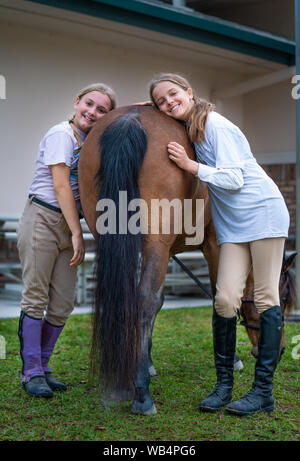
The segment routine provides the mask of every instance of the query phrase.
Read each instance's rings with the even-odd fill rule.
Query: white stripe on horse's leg
[[[148,353],[148,364],[149,372],[151,377],[157,375],[157,373],[154,367],[151,355],[152,341],[152,337],[155,320],[157,315],[161,308],[163,304],[164,298],[163,290],[164,288],[164,284],[162,284],[155,296],[155,312],[153,318],[151,322],[151,336],[149,340]]]

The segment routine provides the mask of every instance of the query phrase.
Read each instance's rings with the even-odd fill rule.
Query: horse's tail
[[[107,126],[100,139],[101,149],[101,165],[96,175],[96,179],[100,186],[99,199],[111,199],[106,202],[112,206],[111,211],[116,211],[112,226],[116,225],[116,233],[100,233],[97,225],[98,234],[96,258],[96,280],[95,303],[93,319],[93,333],[91,354],[92,372],[99,374],[99,378],[106,388],[116,386],[125,389],[131,388],[134,382],[140,348],[141,326],[138,298],[138,285],[139,265],[143,242],[141,234],[134,235],[121,229],[119,225],[120,211],[124,219],[124,208],[119,210],[119,191],[126,191],[128,201],[140,197],[138,182],[139,173],[147,148],[147,132],[138,118],[137,110],[134,109],[129,113],[120,117]],[[126,202],[125,222],[128,223],[128,214]]]

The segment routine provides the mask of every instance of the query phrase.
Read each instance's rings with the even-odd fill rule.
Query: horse
[[[162,306],[164,281],[170,257],[184,251],[201,250],[207,262],[212,293],[215,297],[219,252],[215,231],[210,211],[207,185],[175,165],[168,157],[167,144],[174,141],[184,146],[189,157],[195,159],[194,149],[188,139],[184,125],[150,106],[127,106],[113,110],[99,120],[88,135],[82,148],[78,167],[79,187],[82,208],[87,224],[96,241],[96,277],[95,298],[92,325],[91,367],[93,375],[97,375],[106,390],[115,389],[132,401],[132,412],[136,414],[151,415],[156,413],[155,403],[149,391],[150,377],[155,373],[151,357],[152,333],[156,316]],[[172,208],[167,220],[170,225],[169,232],[163,232],[164,216],[158,216],[158,229],[154,233],[151,228],[151,202],[165,199],[169,204],[176,200],[183,206],[179,214]],[[201,241],[196,244],[187,239],[191,236],[183,225],[184,217],[191,215],[192,229],[196,229],[197,208],[199,199],[203,205],[200,219],[203,230]],[[135,216],[129,206],[137,200],[145,205],[139,217],[140,228],[133,232],[128,232],[129,224]],[[244,295],[253,291],[253,280],[249,275]],[[248,312],[250,304],[242,302],[242,312]],[[110,214],[104,212],[110,208],[115,214],[109,224]],[[126,191],[126,201],[120,196],[120,191]],[[105,228],[103,215],[109,225]]]

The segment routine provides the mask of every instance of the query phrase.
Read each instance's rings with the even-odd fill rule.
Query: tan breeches
[[[53,325],[60,326],[65,323],[73,309],[77,269],[68,265],[73,255],[73,250],[70,231],[63,215],[28,200],[20,222],[18,234],[18,247],[22,270],[22,275],[24,287],[22,294],[21,309],[28,315],[41,320],[45,314],[46,320]]]
[[[221,245],[216,288],[215,307],[217,313],[221,316],[229,318],[235,316],[241,305],[241,300],[250,270],[253,268],[254,284],[254,303],[259,313],[263,312],[274,305],[280,305],[279,294],[279,284],[285,239],[285,237],[273,238],[263,239],[245,243],[225,243]]]

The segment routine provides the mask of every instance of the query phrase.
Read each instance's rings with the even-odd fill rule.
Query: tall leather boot
[[[51,324],[45,319],[43,319],[42,322],[41,350],[41,358],[43,370],[45,374],[46,381],[49,387],[54,391],[64,391],[68,388],[65,384],[58,381],[54,378],[51,372],[51,369],[48,364],[58,338],[64,326],[55,326]]]
[[[236,338],[236,316],[232,318],[226,318],[222,317],[216,312],[214,307],[213,312],[213,331],[214,357],[217,377],[217,381],[212,392],[201,402],[199,408],[201,411],[214,412],[218,410],[231,401],[232,397],[232,392],[234,379],[233,375]]]
[[[22,311],[20,316],[18,334],[20,341],[20,352],[23,364],[21,374],[21,380],[24,390],[31,396],[37,397],[42,396],[48,398],[54,396],[46,381],[41,361],[41,338],[42,320],[31,317],[27,315]]]
[[[254,414],[263,411],[269,412],[274,410],[274,398],[272,394],[273,381],[273,377],[280,355],[280,349],[282,333],[282,315],[280,306],[273,306],[262,313],[259,318],[260,330],[260,336],[258,346],[258,357],[255,368],[255,378],[251,390],[240,399],[228,405],[225,409],[230,413],[240,415],[245,415]]]

